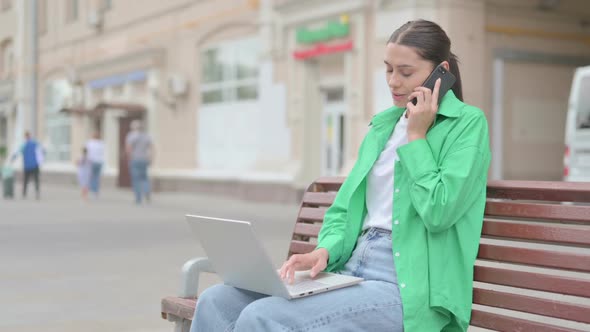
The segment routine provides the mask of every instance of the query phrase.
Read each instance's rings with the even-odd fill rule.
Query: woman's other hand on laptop
[[[306,254],[296,254],[291,256],[283,265],[280,270],[280,275],[283,280],[287,280],[291,285],[294,281],[295,271],[299,271],[310,270],[310,277],[313,278],[320,272],[326,268],[329,256],[328,250],[324,248],[320,248]]]

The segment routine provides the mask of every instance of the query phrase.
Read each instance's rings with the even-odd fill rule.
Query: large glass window
[[[204,50],[202,54],[201,68],[202,68],[201,90],[202,104],[208,104],[254,100],[258,98],[258,54],[259,47],[257,39],[249,38],[224,43],[215,47]]]
[[[66,5],[66,22],[69,23],[77,20],[79,15],[79,0],[67,0]]]
[[[577,112],[576,121],[576,128],[580,130],[590,130],[590,75],[582,77],[579,88],[577,107],[576,114]]]
[[[71,98],[72,94],[72,88],[66,79],[52,81],[46,85],[45,92],[45,133],[47,141],[44,142],[48,161],[69,162],[71,158],[71,122],[69,117],[60,111],[67,99]]]
[[[1,7],[2,11],[6,11],[10,9],[11,9],[12,5],[12,0],[1,0]]]
[[[14,51],[12,41],[8,40],[0,44],[0,79],[9,77],[12,75],[14,68]]]
[[[8,144],[8,133],[7,118],[1,115],[0,116],[0,162],[2,162],[4,157],[6,157]]]
[[[102,0],[101,5],[101,10],[103,11],[107,11],[111,9],[112,7],[112,0]]]
[[[48,13],[47,0],[38,0],[38,30],[39,34],[45,34],[47,31],[47,25]]]

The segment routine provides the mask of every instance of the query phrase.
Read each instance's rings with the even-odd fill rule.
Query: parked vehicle
[[[566,126],[564,162],[564,181],[585,181],[590,182],[590,66],[578,68],[575,73],[570,94]]]

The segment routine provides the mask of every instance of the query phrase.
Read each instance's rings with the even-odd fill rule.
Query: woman
[[[456,57],[450,51],[450,39],[436,23],[420,20],[407,23],[394,32],[386,45],[385,54],[386,79],[394,101],[393,107],[376,115],[360,149],[357,162],[325,215],[316,250],[305,255],[293,255],[282,267],[280,272],[283,279],[292,280],[294,271],[311,269],[312,276],[323,270],[364,277],[365,281],[358,285],[292,301],[219,285],[207,289],[199,299],[191,331],[362,331],[466,331],[470,320],[473,268],[479,244],[485,201],[485,194],[490,156],[487,122],[482,111],[462,102],[461,81]],[[438,106],[439,80],[432,91],[420,86],[435,67],[441,64],[456,76],[457,81]],[[416,106],[409,101],[417,97]]]

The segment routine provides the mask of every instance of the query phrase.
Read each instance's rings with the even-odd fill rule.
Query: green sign
[[[348,36],[350,32],[350,27],[347,15],[342,15],[339,21],[333,21],[327,22],[323,28],[312,30],[305,28],[300,28],[296,30],[296,39],[298,43],[307,44],[311,44],[337,38],[340,38]]]

